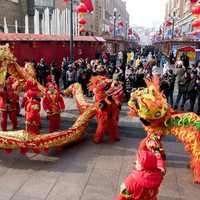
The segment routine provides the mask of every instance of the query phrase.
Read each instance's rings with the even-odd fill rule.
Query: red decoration
[[[110,32],[114,31],[112,30],[114,29],[110,28]]]
[[[82,27],[80,30],[81,33],[84,33],[85,31],[84,27],[83,29]]]
[[[81,18],[79,20],[79,24],[84,25],[85,25],[87,21],[85,20],[87,19]]]
[[[193,4],[197,2],[199,0],[191,0],[189,1]]]
[[[195,29],[196,31],[196,28],[200,26],[200,21],[196,20],[195,19],[192,23],[192,25]]]
[[[193,34],[192,35],[195,37],[199,34],[197,33],[199,32],[195,31],[191,33]]]
[[[178,33],[179,30],[177,29],[176,28],[175,33]]]
[[[200,14],[200,4],[196,4],[198,5],[193,6],[191,10],[191,11],[195,16],[195,17],[197,20]]]
[[[131,27],[128,31],[128,35],[132,35],[132,30]]]
[[[87,12],[87,8],[86,5],[81,3],[81,5],[80,3],[78,7],[77,5],[77,12],[80,13],[80,14],[83,19],[84,14]]]
[[[168,44],[171,45],[171,43]]]

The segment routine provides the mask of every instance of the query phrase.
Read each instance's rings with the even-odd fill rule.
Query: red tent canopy
[[[191,47],[187,46],[185,47],[183,47],[176,50],[178,51],[195,51],[195,49]]]

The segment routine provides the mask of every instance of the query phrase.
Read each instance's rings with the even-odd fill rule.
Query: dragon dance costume
[[[17,113],[16,112],[17,108],[16,107],[16,101],[20,100],[19,99],[19,97],[15,92],[11,85],[11,82],[7,80],[5,83],[5,85],[3,85],[0,91],[0,101],[1,119],[1,125],[2,131],[7,131],[7,115],[9,115],[9,117],[13,125],[13,129],[17,128],[18,122],[17,118],[16,117]]]
[[[52,132],[60,130],[60,123],[61,119],[60,114],[65,108],[65,106],[63,98],[59,91],[56,90],[56,86],[55,83],[48,83],[47,86],[46,85],[48,91],[44,94],[43,103],[43,108],[47,114],[47,115],[49,118],[50,123],[49,132],[52,133]],[[50,89],[50,88],[53,88],[51,92]]]
[[[155,155],[148,151],[139,151],[137,155],[136,168],[133,168],[132,174],[128,175],[123,183],[121,184],[120,189],[120,193],[117,199],[118,200],[140,200],[145,199],[150,200],[154,200],[158,199],[156,197],[158,193],[158,189],[160,185],[162,182],[163,177],[165,173],[165,165],[163,160],[160,154]]]
[[[41,125],[40,118],[40,108],[41,110],[40,103],[40,99],[37,98],[37,95],[35,91],[29,90],[27,93],[28,100],[27,101],[25,106],[26,118],[26,122],[29,126],[29,130],[37,135],[39,135],[40,134],[39,129],[40,123]]]

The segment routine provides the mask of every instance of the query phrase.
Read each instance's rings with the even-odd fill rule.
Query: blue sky
[[[162,24],[162,23],[164,20],[165,7],[167,0],[125,0],[127,4],[127,9],[130,15],[130,24],[131,26],[135,24],[137,25],[141,25],[147,27],[152,27],[153,25],[158,26],[157,24]]]

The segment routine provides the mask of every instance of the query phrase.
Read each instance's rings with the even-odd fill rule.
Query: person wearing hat
[[[29,130],[33,133],[37,135],[39,135],[40,134],[39,127],[41,125],[40,118],[40,112],[41,108],[40,103],[41,100],[40,99],[37,95],[35,91],[31,90],[30,89],[27,93],[28,101],[27,101],[25,106],[26,118],[26,124],[30,125],[29,126]]]
[[[41,62],[37,65],[38,75],[39,80],[40,84],[44,86],[45,88],[46,84],[46,78],[50,70],[49,69],[49,68],[45,62],[43,58],[39,61]]]
[[[61,121],[60,113],[63,112],[64,112],[65,106],[63,98],[59,91],[56,90],[56,86],[55,83],[48,83],[46,87],[47,87],[47,91],[44,95],[43,102],[43,108],[47,114],[47,115],[49,118],[50,123],[49,132],[51,133],[60,130],[60,119]]]
[[[7,131],[7,115],[9,115],[9,117],[13,125],[13,129],[16,129],[18,125],[18,121],[16,115],[16,104],[15,102],[19,100],[19,96],[14,92],[14,88],[13,90],[11,83],[12,84],[9,80],[6,80],[5,84],[3,85],[0,91],[0,101],[1,119],[1,125],[2,131]]]
[[[158,189],[162,182],[164,176],[166,172],[164,162],[159,152],[155,155],[152,152],[148,151],[139,151],[137,155],[137,159],[135,168],[133,168],[132,174],[128,175],[120,187],[120,193],[117,199],[118,200],[128,200],[141,199],[154,200],[158,199],[156,197],[158,193]]]

